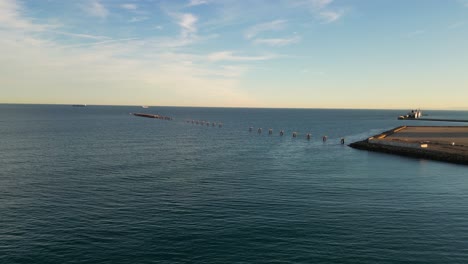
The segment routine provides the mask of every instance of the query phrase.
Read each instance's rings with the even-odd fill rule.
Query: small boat
[[[84,104],[73,104],[72,107],[85,107],[88,105]]]
[[[150,108],[148,106],[144,105],[145,106],[140,106],[145,109]]]

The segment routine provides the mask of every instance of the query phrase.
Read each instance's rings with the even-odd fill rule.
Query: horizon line
[[[89,106],[130,106],[139,107],[143,106],[154,107],[171,107],[194,108],[223,108],[246,109],[312,109],[335,110],[403,110],[422,109],[420,108],[371,108],[337,107],[272,107],[250,106],[191,106],[187,105],[183,106],[171,105],[149,105],[141,104],[143,105],[129,104],[86,104],[87,108]],[[78,103],[4,103],[0,102],[0,105],[46,105],[67,106],[71,106]],[[442,111],[468,111],[468,107],[455,107],[451,108],[430,108],[424,109],[425,111],[429,110]]]

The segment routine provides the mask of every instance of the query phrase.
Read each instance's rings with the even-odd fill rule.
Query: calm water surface
[[[395,120],[406,111],[360,110],[188,108],[156,107],[151,108],[90,106],[82,108],[65,106],[29,105],[0,105],[0,263],[468,263],[468,167],[459,165],[360,151],[338,144],[342,136],[348,143],[403,124],[431,125],[445,124]],[[144,112],[172,116],[175,120],[167,121],[135,117],[129,112]],[[468,118],[468,112],[431,111],[430,117]],[[193,119],[224,123],[222,128],[193,125],[184,121]],[[329,136],[326,144],[321,141],[321,135]],[[313,133],[310,142],[305,139],[306,133]],[[299,133],[298,138],[291,138],[293,130]],[[268,135],[268,128],[274,128],[273,136]],[[285,130],[285,136],[279,137],[279,130]],[[261,126],[263,134],[255,133]]]

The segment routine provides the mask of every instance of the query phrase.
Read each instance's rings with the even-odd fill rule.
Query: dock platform
[[[365,140],[352,143],[348,146],[358,149],[381,152],[412,157],[436,160],[468,165],[468,126],[401,126],[369,138]]]

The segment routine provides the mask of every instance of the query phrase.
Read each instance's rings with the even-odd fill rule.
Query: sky
[[[468,0],[155,0],[0,0],[0,103],[75,104],[177,106],[239,107],[409,109],[468,109]]]

